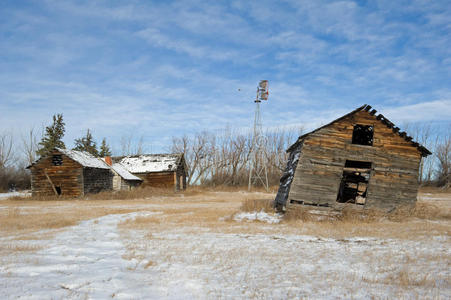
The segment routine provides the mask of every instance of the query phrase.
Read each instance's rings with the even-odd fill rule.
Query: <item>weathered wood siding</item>
[[[132,180],[126,180],[122,179],[121,181],[121,185],[120,189],[123,190],[131,190],[135,188],[140,186],[141,182],[140,181]]]
[[[141,185],[143,187],[150,187],[171,188],[175,188],[176,182],[176,173],[175,171],[172,171],[168,172],[163,172],[141,173],[136,173],[132,174],[142,179],[143,181]]]
[[[101,191],[113,190],[113,174],[111,170],[107,169],[87,168],[83,168],[84,188],[84,194],[91,193],[97,193]]]
[[[55,152],[50,155],[42,159],[36,164],[31,167],[31,184],[33,196],[42,196],[55,195],[55,194],[50,183],[45,175],[46,172],[53,184],[61,189],[61,196],[78,197],[83,195],[83,169],[81,165],[64,155],[62,155],[63,163],[59,166],[54,166],[52,163],[52,155],[56,154],[60,155],[62,153]]]
[[[372,163],[372,167],[365,207],[379,207],[387,210],[393,208],[402,203],[413,204],[416,200],[418,185],[418,171],[421,155],[417,148],[389,128],[366,111],[360,111],[306,136],[288,199],[287,205],[293,200],[316,204],[326,204],[330,206],[340,206],[336,201],[344,166],[347,160],[366,161]],[[367,146],[352,144],[353,129],[355,124],[374,125],[373,146]]]
[[[186,188],[186,174],[185,165],[184,161],[182,161],[180,166],[177,168],[176,175],[176,190],[178,191],[187,189]]]

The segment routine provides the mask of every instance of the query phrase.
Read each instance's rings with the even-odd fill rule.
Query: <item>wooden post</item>
[[[52,187],[53,190],[56,196],[59,196],[54,185],[51,180],[46,171],[44,169],[44,173],[47,179]]]

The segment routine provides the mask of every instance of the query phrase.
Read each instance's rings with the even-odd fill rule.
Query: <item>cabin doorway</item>
[[[55,190],[58,196],[60,196],[62,193],[61,187],[59,186],[55,186]]]
[[[347,160],[344,167],[341,181],[337,197],[337,202],[342,203],[351,203],[360,205],[364,205],[366,202],[368,186],[370,177],[371,167],[371,162],[355,161]]]

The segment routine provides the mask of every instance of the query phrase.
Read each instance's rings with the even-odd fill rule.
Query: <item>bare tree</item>
[[[144,143],[144,139],[142,135],[135,143],[134,139],[133,134],[129,134],[127,135],[123,135],[120,140],[121,154],[122,155],[126,156],[127,155],[139,155],[144,154],[145,150]]]
[[[203,132],[199,133],[192,137],[184,136],[180,138],[173,138],[171,152],[177,152],[184,153],[188,171],[188,183],[192,184],[213,185],[246,185],[248,181],[249,171],[249,162],[252,151],[252,135],[248,132],[242,132],[228,128],[219,133]],[[267,166],[270,184],[278,184],[282,172],[285,167],[287,160],[287,155],[285,151],[288,147],[297,138],[296,134],[302,131],[298,129],[294,130],[279,129],[265,132],[266,137],[264,145],[264,159],[263,163]]]
[[[24,155],[26,160],[26,164],[31,165],[36,159],[36,152],[38,149],[38,141],[42,139],[43,132],[41,131],[39,137],[34,127],[28,130],[28,131],[25,135],[21,135],[22,149],[21,148],[23,155]]]
[[[437,184],[442,187],[447,188],[451,188],[451,134],[448,134],[437,146],[435,155],[437,159],[438,163],[437,172]]]
[[[13,152],[12,153],[13,147],[13,139],[12,134],[4,132],[0,134],[0,169],[4,169],[11,165],[14,159]]]

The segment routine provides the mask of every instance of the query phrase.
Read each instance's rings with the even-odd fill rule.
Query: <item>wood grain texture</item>
[[[401,204],[415,204],[418,187],[418,170],[421,157],[421,152],[415,147],[388,127],[367,111],[360,111],[308,135],[303,139],[303,147],[288,198],[287,205],[293,200],[309,203],[326,204],[332,207],[340,206],[336,201],[344,166],[347,160],[363,161],[372,163],[366,203],[364,207],[378,207],[388,211]],[[357,124],[374,126],[373,146],[366,146],[352,144],[353,127]]]

